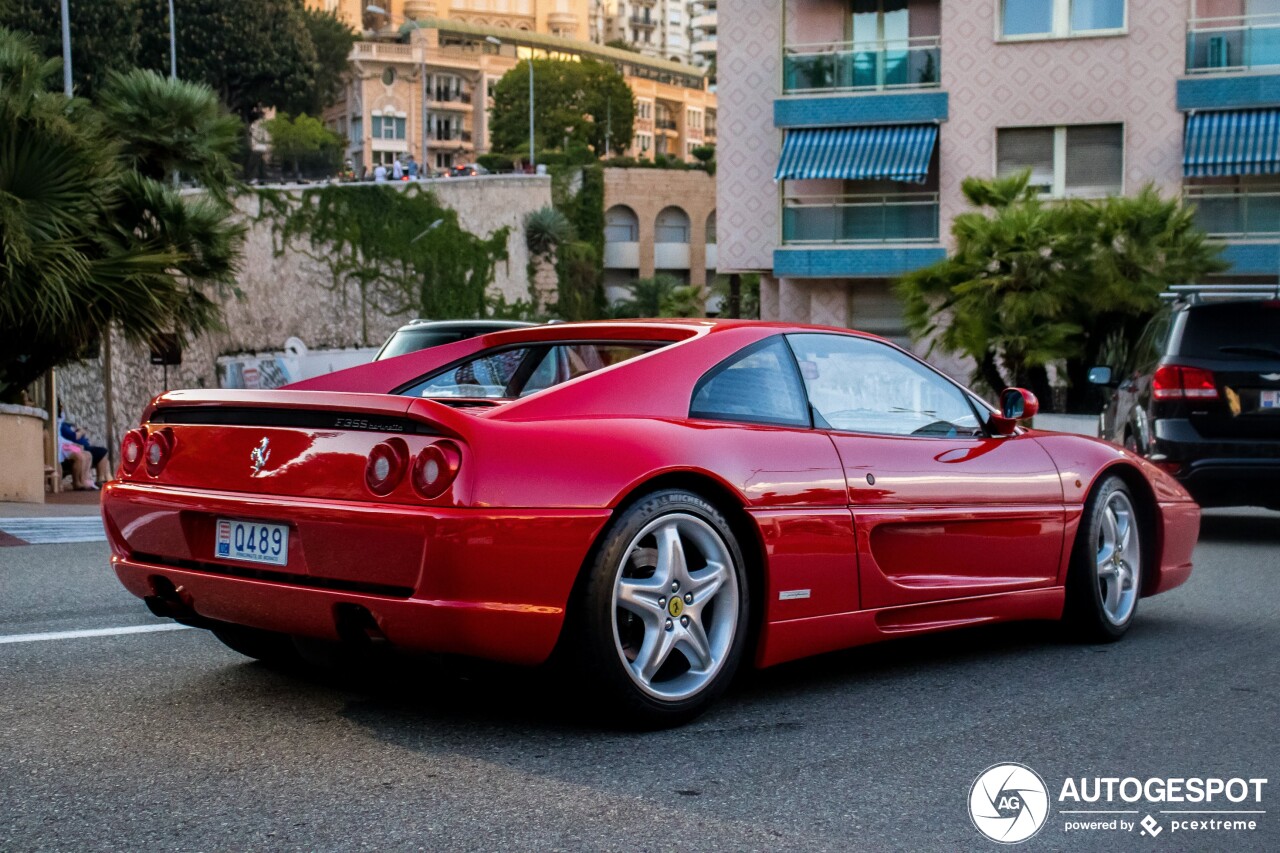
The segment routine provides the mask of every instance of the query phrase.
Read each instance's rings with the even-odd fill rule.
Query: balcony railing
[[[926,36],[885,42],[836,43],[791,45],[784,50],[784,92],[843,90],[879,90],[893,88],[931,88],[940,85],[940,36]]]
[[[655,119],[655,125],[657,129],[675,131],[678,129],[677,123],[674,119],[662,118]]]
[[[1195,218],[1200,228],[1212,237],[1219,239],[1231,239],[1280,238],[1280,185],[1263,189],[1236,190],[1220,187],[1188,187],[1184,194],[1185,202],[1196,205]]]
[[[1187,39],[1187,70],[1188,74],[1251,69],[1270,66],[1280,66],[1280,14],[1196,19],[1189,21]]]
[[[899,194],[846,196],[809,196],[788,198],[784,201],[782,241],[787,244],[830,244],[906,242],[939,242],[939,206],[937,193]]]

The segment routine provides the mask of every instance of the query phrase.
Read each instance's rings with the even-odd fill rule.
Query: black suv
[[[528,322],[508,320],[457,320],[435,321],[416,319],[401,327],[389,337],[375,357],[375,361],[382,360],[413,352],[494,332],[534,325]]]
[[[1100,435],[1143,456],[1175,475],[1202,506],[1261,506],[1280,510],[1280,291],[1267,287],[1265,298],[1248,298],[1250,287],[1187,289],[1153,318],[1134,347],[1127,364],[1119,368],[1099,367],[1090,371],[1090,382],[1116,388],[1100,420]]]

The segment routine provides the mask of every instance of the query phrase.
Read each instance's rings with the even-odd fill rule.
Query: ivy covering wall
[[[380,185],[362,186],[327,186],[291,193],[259,189],[261,204],[259,217],[271,220],[277,254],[289,247],[321,263],[331,271],[333,287],[358,294],[361,308],[363,344],[369,344],[367,315],[371,309],[390,315],[409,313],[428,319],[471,318],[522,313],[519,307],[487,294],[498,262],[506,260],[510,227],[502,227],[483,238],[462,229],[456,212],[442,205],[430,191],[411,183],[405,187]]]

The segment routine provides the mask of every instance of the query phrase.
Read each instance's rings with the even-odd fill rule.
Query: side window
[[[689,417],[788,426],[811,426],[806,404],[791,354],[780,336],[752,346],[730,357],[703,376],[695,388]]]
[[[890,435],[938,437],[974,436],[981,433],[980,423],[964,392],[939,374],[885,344],[861,338],[831,334],[799,334],[787,336],[801,369],[817,426],[835,430]]]
[[[1130,368],[1126,374],[1133,376],[1146,372],[1163,354],[1171,323],[1171,317],[1168,311],[1162,311],[1149,322],[1134,347],[1134,351],[1130,358]]]

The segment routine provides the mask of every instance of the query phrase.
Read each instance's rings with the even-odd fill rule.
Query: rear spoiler
[[[182,390],[168,392],[154,398],[144,411],[142,423],[217,424],[255,426],[289,426],[313,429],[354,430],[439,434],[462,438],[474,417],[433,400],[381,394],[314,391],[272,390]]]

